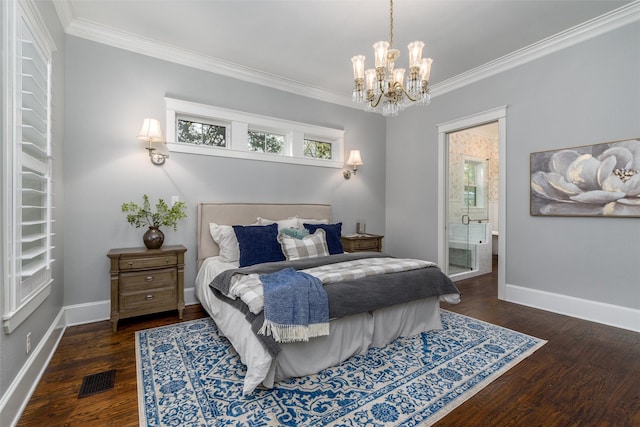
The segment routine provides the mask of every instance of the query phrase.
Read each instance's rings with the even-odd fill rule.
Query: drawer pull
[[[151,294],[150,294],[146,296],[146,300],[151,300],[155,297]]]
[[[128,265],[130,269],[133,265],[133,262],[131,261],[130,262],[129,260]]]
[[[146,282],[152,282],[154,280],[154,276],[146,276],[145,279]]]

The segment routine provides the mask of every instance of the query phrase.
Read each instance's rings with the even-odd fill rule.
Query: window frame
[[[249,113],[198,103],[165,97],[166,111],[166,144],[169,151],[174,152],[263,161],[343,169],[344,165],[344,130],[319,126]],[[230,123],[230,144],[226,147],[198,146],[193,144],[177,142],[176,126],[178,118],[189,117],[199,117],[212,122]],[[285,146],[282,154],[248,151],[248,130],[273,133],[285,136]],[[332,144],[332,159],[324,159],[312,158],[304,156],[304,138],[328,142]]]
[[[4,300],[2,318],[5,333],[9,334],[28,318],[51,293],[53,253],[53,199],[51,123],[52,95],[52,66],[55,44],[33,0],[2,2],[2,53],[2,98],[3,106],[2,123],[3,187],[2,210],[3,214],[2,227],[3,241],[2,268]],[[27,213],[33,206],[23,206],[23,196],[36,201],[35,207],[42,210],[35,220]],[[25,73],[22,67],[32,57],[33,70],[38,71],[40,76]],[[25,56],[23,49],[28,43],[32,44],[34,56]],[[35,132],[40,141],[23,139],[31,132]],[[25,90],[31,82],[35,84],[33,93]],[[30,248],[32,242],[39,242],[35,250]],[[32,187],[34,176],[40,183]],[[28,40],[21,38],[28,31]],[[27,93],[31,93],[32,100],[28,101]],[[41,64],[42,68],[37,68],[36,63]]]

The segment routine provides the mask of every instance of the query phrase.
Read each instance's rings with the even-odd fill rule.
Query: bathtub
[[[459,280],[484,274],[492,272],[492,229],[490,223],[471,223],[467,225],[459,223],[449,223],[449,257],[450,275],[452,279]],[[458,266],[465,266],[470,256],[470,269],[463,269]]]

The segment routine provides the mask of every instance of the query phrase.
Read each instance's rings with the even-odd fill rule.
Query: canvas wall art
[[[583,216],[606,217],[640,217],[640,138],[588,145],[556,150],[532,153],[530,157],[531,178],[530,205],[531,216]]]

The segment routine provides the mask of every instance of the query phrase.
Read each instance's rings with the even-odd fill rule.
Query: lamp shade
[[[161,142],[165,140],[162,133],[161,128],[160,122],[156,119],[149,118],[145,118],[141,129],[137,138],[140,139],[151,142]]]
[[[364,165],[363,164],[361,157],[360,150],[351,150],[350,153],[349,157],[347,161],[347,165],[354,166]]]

